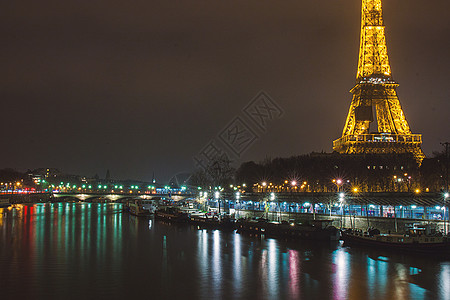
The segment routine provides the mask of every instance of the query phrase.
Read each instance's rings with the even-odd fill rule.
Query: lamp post
[[[337,188],[337,194],[339,195],[340,190],[341,186],[343,183],[342,179],[334,179],[332,180],[333,184],[335,184]],[[331,208],[332,206],[330,202],[330,204],[330,218],[331,216]],[[342,228],[342,224],[341,222],[341,226]],[[342,218],[341,219],[342,221]]]
[[[340,190],[340,186],[341,187],[343,183],[342,179],[333,179],[332,181],[337,187],[337,191],[339,194]]]
[[[270,195],[270,201],[273,202],[275,201],[275,194],[273,191]],[[278,212],[279,210],[279,206],[277,202],[276,205],[277,209],[278,207]],[[279,213],[278,215],[278,221],[279,219]]]
[[[449,151],[450,143],[448,142],[444,142],[446,143],[441,143],[441,145],[445,146],[445,167],[446,171],[445,176],[445,191],[448,196],[449,190],[449,161],[450,163]]]
[[[356,207],[353,207],[353,211],[349,209],[350,213],[350,218],[352,229],[356,229],[356,216],[357,212],[355,208]],[[353,196],[353,206],[355,206],[355,204],[358,204],[359,202],[357,198],[358,196],[359,190],[357,186],[355,186],[352,188]],[[361,217],[363,216],[362,211],[362,204],[360,204],[361,212]],[[353,215],[353,223],[352,220],[352,213]]]
[[[339,193],[339,200],[341,208],[341,226],[340,226],[342,230],[344,224],[343,221],[344,213],[345,215],[344,208],[345,198],[343,197],[345,197],[344,193]]]
[[[240,196],[240,192],[238,192],[240,191],[236,192],[236,204],[237,210],[236,208],[237,214],[236,220],[237,218],[238,220],[239,214],[239,204]]]
[[[298,183],[294,180],[292,180],[291,183],[291,193],[292,191],[292,190],[296,188],[297,184]]]
[[[262,192],[264,192],[267,186],[267,182],[263,181],[265,182],[262,182],[261,186],[262,184]]]
[[[446,203],[448,198],[450,197],[449,192],[445,192],[444,195],[444,208],[443,206],[444,214],[444,233],[447,234],[448,234],[448,230],[446,222],[446,214],[447,210],[446,208],[447,204]]]
[[[220,192],[218,191],[216,191],[214,195],[216,200],[218,203],[218,210],[219,216],[221,212],[220,205]]]

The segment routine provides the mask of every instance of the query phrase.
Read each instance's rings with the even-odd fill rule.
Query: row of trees
[[[212,161],[205,169],[198,170],[191,176],[190,184],[203,187],[214,186],[228,187],[230,184],[239,185],[246,183],[248,187],[271,183],[273,187],[288,186],[292,183],[300,183],[305,187],[297,191],[323,192],[336,191],[337,188],[350,189],[361,192],[434,192],[446,190],[446,178],[448,155],[444,152],[436,153],[430,158],[426,158],[419,167],[412,154],[362,154],[314,153],[286,158],[267,159],[258,163],[252,161],[241,164],[239,168],[234,169],[229,161],[223,158]],[[337,179],[342,186],[336,183]]]

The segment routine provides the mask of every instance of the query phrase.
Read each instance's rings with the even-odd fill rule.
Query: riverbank
[[[40,194],[37,193],[33,194],[3,194],[5,195],[0,194],[0,199],[4,200],[8,200],[9,203],[14,204],[24,204],[41,203],[45,203],[53,200],[54,199],[51,194]]]
[[[294,213],[278,212],[274,213],[270,212],[268,215],[261,211],[240,210],[235,213],[240,218],[267,217],[271,220],[284,221],[294,220],[297,222],[303,222],[313,220],[333,220],[332,225],[338,228],[344,227],[345,228],[353,228],[365,231],[367,228],[372,227],[379,229],[382,233],[395,232],[404,232],[408,224],[424,222],[435,224],[440,230],[445,231],[443,226],[447,227],[447,233],[448,231],[449,223],[441,220],[412,219],[408,218],[396,218],[357,216],[353,216],[347,215],[343,216],[339,215],[330,215],[306,213]]]

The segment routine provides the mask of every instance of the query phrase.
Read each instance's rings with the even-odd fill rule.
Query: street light
[[[340,188],[343,183],[342,179],[333,179],[332,181],[337,187],[337,192],[341,191],[340,190]]]
[[[343,226],[343,217],[345,212],[344,211],[344,207],[345,195],[342,191],[340,194],[339,192],[339,198],[341,209],[341,229]]]
[[[236,192],[235,197],[236,195],[236,202],[237,206],[236,204],[238,214],[237,215],[237,219],[239,216],[239,204],[240,196],[240,192]]]
[[[447,209],[446,208],[446,204],[447,200],[449,197],[450,196],[448,192],[445,192],[444,195],[444,206],[442,207],[444,215],[444,233],[447,234],[448,230],[447,231],[446,217],[446,213]]]
[[[333,183],[336,185],[337,189],[337,193],[339,194],[339,198],[341,198],[341,194],[344,194],[342,193],[338,193],[340,192],[340,188],[343,183],[342,179],[338,178],[339,179],[333,179],[332,182]],[[332,202],[334,202],[334,200],[332,201],[331,197],[330,200],[330,218],[331,216],[331,212]]]
[[[218,191],[217,190],[214,194],[214,196],[218,203],[218,210],[219,216],[221,212],[220,207],[220,201],[219,196],[220,198],[220,192]]]
[[[275,194],[273,191],[271,194],[270,192],[270,197],[269,198],[271,202],[272,200],[272,204],[274,200],[275,202],[275,197],[276,199]],[[279,212],[280,211],[279,207],[278,206],[279,206],[277,202],[276,205],[278,208]]]

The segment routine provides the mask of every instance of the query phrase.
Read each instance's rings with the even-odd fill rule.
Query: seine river
[[[338,244],[322,244],[282,240],[216,231],[200,230],[190,225],[178,226],[143,218],[138,218],[122,212],[122,204],[67,203],[25,205],[12,209],[0,209],[0,299],[141,299],[450,299],[450,261],[432,257],[410,256],[370,249],[351,249]]]

